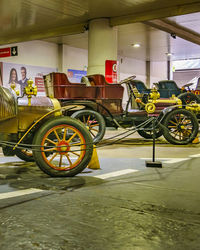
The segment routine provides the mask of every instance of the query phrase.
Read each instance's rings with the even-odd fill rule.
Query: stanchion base
[[[162,162],[158,161],[152,162],[154,161],[146,161],[145,164],[146,162],[146,167],[160,168],[162,168]]]

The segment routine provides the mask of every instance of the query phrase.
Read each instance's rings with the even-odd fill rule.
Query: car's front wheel
[[[33,152],[34,158],[39,168],[49,175],[55,177],[69,177],[74,176],[79,173],[85,168],[86,168],[91,159],[93,150],[93,142],[91,137],[88,131],[83,124],[75,119],[68,117],[59,117],[46,122],[38,131],[35,136],[33,142]]]

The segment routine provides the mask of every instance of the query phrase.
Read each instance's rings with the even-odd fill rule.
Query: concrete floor
[[[86,169],[80,174],[73,178],[50,178],[39,170],[34,163],[25,163],[14,157],[5,158],[1,154],[0,161],[0,250],[19,249],[65,249],[69,250],[90,249],[108,250],[117,249],[123,250],[152,249],[199,249],[200,245],[200,186],[199,182],[200,172],[199,164],[200,160],[200,144],[194,144],[187,146],[174,146],[166,143],[162,138],[157,141],[156,148],[156,159],[162,161],[163,168],[146,168],[144,159],[151,159],[152,155],[151,141],[145,140],[135,134],[131,138],[127,138],[116,144],[97,149],[101,169],[97,170]],[[108,130],[106,134],[107,138],[123,131]],[[27,193],[11,196],[17,192],[24,192],[24,189]]]

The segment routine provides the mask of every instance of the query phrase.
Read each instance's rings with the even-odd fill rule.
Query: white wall
[[[150,69],[150,84],[152,88],[153,83],[155,83],[161,80],[167,80],[167,61],[157,61],[155,62],[151,62]]]
[[[122,80],[129,76],[136,75],[136,78],[140,80],[145,82],[146,80],[146,65],[145,61],[140,60],[136,60],[132,58],[125,57],[121,57],[121,55],[118,59],[119,63],[119,80]]]
[[[24,64],[36,66],[42,66],[47,67],[58,68],[59,60],[62,59],[62,71],[66,74],[68,69],[87,70],[88,62],[88,51],[84,49],[75,48],[67,45],[63,45],[63,54],[62,58],[59,57],[58,48],[57,44],[37,40],[35,41],[26,42],[22,43],[5,45],[0,47],[7,47],[18,46],[18,56],[14,57],[0,58],[0,61],[5,62]],[[121,80],[132,75],[136,75],[136,78],[146,83],[146,62],[144,61],[126,57],[118,56],[119,66],[119,80]],[[162,62],[151,62],[150,78],[151,87],[154,82],[161,80],[167,79],[167,62],[160,61]]]
[[[120,57],[118,58],[119,64],[119,81],[134,75],[136,76],[136,79],[143,81],[145,84],[146,80],[146,62],[141,60],[136,60],[132,58],[124,57]],[[122,103],[123,107],[124,109],[128,100],[128,94],[127,90],[126,85],[122,85],[124,86],[124,94]]]
[[[37,41],[26,42],[1,46],[0,47],[1,48],[7,47],[18,46],[18,56],[14,56],[5,58],[0,58],[1,63],[2,62],[6,62],[23,64],[36,66],[40,66],[56,68],[58,67],[58,48],[57,44],[49,43],[50,42],[39,41],[35,40]]]
[[[82,70],[86,70],[87,72],[88,60],[88,51],[84,49],[75,48],[67,45],[63,45],[63,70],[61,70],[65,73],[67,73],[67,70],[69,69]]]

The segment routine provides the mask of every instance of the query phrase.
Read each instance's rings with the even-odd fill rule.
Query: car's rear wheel
[[[163,124],[165,127],[164,132],[163,134],[166,140],[172,144],[183,145],[185,145],[191,143],[197,135],[199,126],[198,121],[195,115],[191,112],[187,110],[183,109],[176,109],[167,114],[165,118],[164,119]]]
[[[186,92],[184,93],[183,93],[179,95],[178,96],[178,97],[182,102],[183,105],[185,105],[189,104],[193,102],[198,103],[200,103],[200,99],[194,94],[190,92]]]
[[[153,131],[152,122],[147,124],[148,125],[143,126],[139,126],[144,122],[140,122],[136,121],[134,122],[136,126],[137,127],[138,127],[137,131],[139,135],[146,139],[153,139]],[[163,135],[163,132],[161,128],[158,124],[155,124],[155,137],[156,139]]]
[[[104,119],[101,114],[98,113],[98,112],[91,110],[81,110],[74,113],[73,113],[71,117],[75,118],[81,121],[86,127],[90,133],[93,139],[94,144],[95,143],[98,143],[104,136],[106,127]]]

